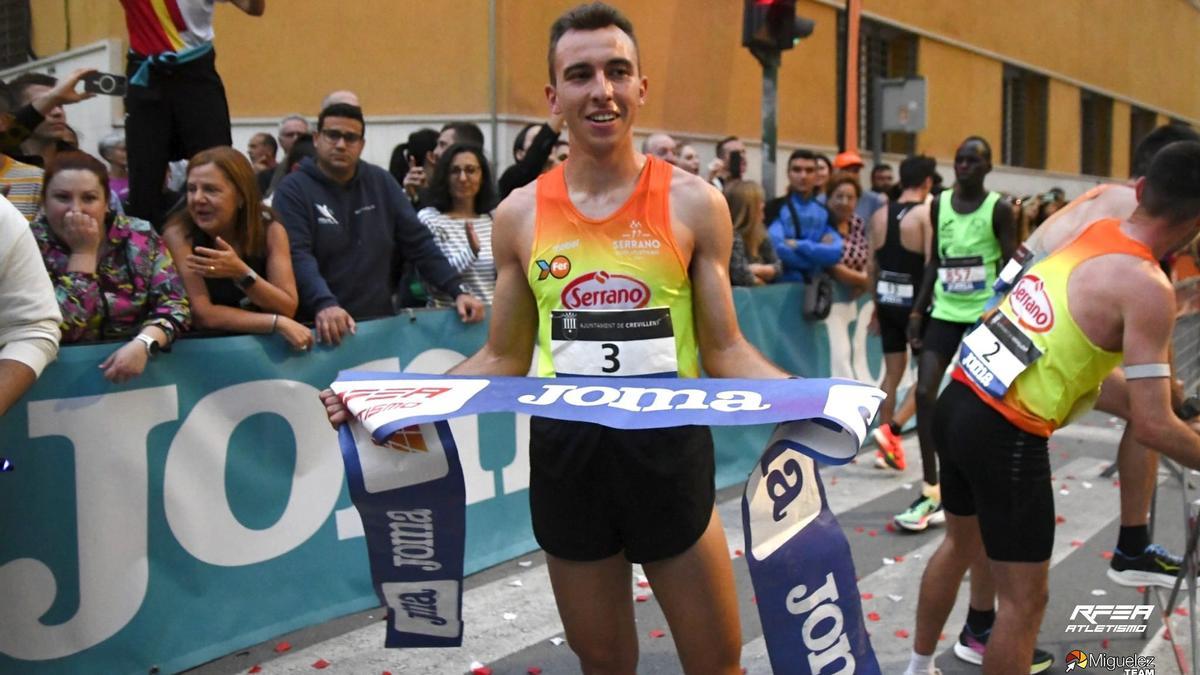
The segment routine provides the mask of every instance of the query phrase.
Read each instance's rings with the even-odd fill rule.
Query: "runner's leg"
[[[884,353],[884,360],[885,372],[880,387],[887,395],[880,407],[879,424],[886,424],[894,419],[896,408],[896,395],[898,386],[904,374],[907,363],[907,355],[905,351],[891,353]]]
[[[1035,650],[1037,637],[1048,599],[1048,576],[1049,560],[1035,563],[991,561],[991,566],[997,583],[999,602],[996,622],[992,630],[984,657],[983,673],[991,675],[1029,672],[1029,655]]]
[[[924,349],[919,357],[918,380],[916,387],[916,404],[918,437],[921,448],[922,470],[925,483],[932,485],[938,485],[938,473],[936,447],[934,436],[934,411],[940,386],[950,358],[931,349]]]
[[[941,633],[955,603],[962,578],[969,566],[983,555],[983,550],[977,518],[973,516],[958,516],[947,512],[945,539],[929,560],[921,580],[917,612],[917,621],[914,649],[918,654],[929,655],[934,654]],[[972,580],[976,576],[972,570]]]
[[[687,674],[735,675],[740,672],[741,630],[732,567],[720,519],[714,507],[709,525],[699,540],[682,554],[663,560],[644,564],[643,568],[669,624],[684,670]]]
[[[631,590],[632,576],[630,563],[620,554],[598,561],[580,562],[567,560],[547,554],[547,565],[556,602],[568,643],[580,660],[582,672],[588,675],[623,675],[636,673],[638,646]]]

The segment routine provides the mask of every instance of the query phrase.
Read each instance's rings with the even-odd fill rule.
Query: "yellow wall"
[[[1081,109],[1080,92],[1078,88],[1052,79],[1049,83],[1048,97],[1049,101],[1047,127],[1047,170],[1068,173],[1079,173],[1081,165]]]
[[[1003,87],[1002,83],[1003,69],[1001,64],[965,51],[935,41],[921,39],[918,49],[919,71],[926,77],[927,97],[927,110],[926,131],[918,135],[917,150],[943,159],[951,159],[962,139],[972,135],[982,136],[992,144],[997,162],[1001,136]]]
[[[1126,103],[1114,100],[1112,116],[1111,174],[1114,177],[1126,177],[1129,173],[1130,145],[1131,141],[1130,134],[1130,127],[1131,107]]]
[[[1120,93],[1157,108],[1200,120],[1200,98],[1197,94],[1200,70],[1200,11],[1182,0],[1002,0],[960,0],[934,3],[905,0],[863,0],[864,11],[957,40],[1082,81],[1094,87]]]

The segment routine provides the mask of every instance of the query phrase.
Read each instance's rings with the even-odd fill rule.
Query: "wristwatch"
[[[161,348],[157,340],[150,336],[145,334],[139,334],[134,337],[136,339],[144,344],[148,356],[153,356],[158,354]]]
[[[253,285],[258,280],[258,275],[254,270],[250,270],[246,275],[238,279],[234,280],[234,285],[240,290],[244,292]]]

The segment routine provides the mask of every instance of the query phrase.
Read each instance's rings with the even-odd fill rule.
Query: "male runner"
[[[1171,412],[1168,355],[1174,320],[1174,291],[1156,261],[1188,244],[1200,231],[1200,142],[1178,142],[1161,151],[1136,186],[1137,208],[1126,220],[1106,219],[1092,223],[1073,241],[1033,266],[982,324],[967,334],[950,383],[937,402],[937,433],[947,517],[947,537],[930,560],[922,580],[914,648],[907,674],[933,674],[933,652],[967,566],[984,550],[997,583],[999,610],[983,663],[985,673],[1022,673],[1037,634],[1048,596],[1047,582],[1055,519],[1047,443],[1050,434],[1091,407],[1107,374],[1124,361],[1133,430],[1139,443],[1157,449],[1189,467],[1200,467],[1200,425],[1187,426]]]
[[[545,89],[552,113],[564,115],[573,148],[568,161],[512,194],[497,208],[493,244],[498,276],[488,343],[451,373],[469,375],[525,375],[535,348],[538,375],[628,376],[654,373],[698,377],[701,364],[712,377],[785,378],[787,374],[766,360],[740,335],[727,276],[732,227],[722,194],[694,175],[635,151],[632,134],[635,116],[645,99],[648,81],[641,76],[632,25],[616,10],[598,2],[569,10],[552,26],[549,55],[551,80]],[[731,565],[714,503],[713,448],[708,429],[691,427],[635,431],[535,418],[531,423],[531,508],[535,535],[544,551],[565,634],[585,673],[634,673],[638,648],[630,589],[632,561],[641,563],[667,619],[686,673],[738,673],[741,636]],[[621,310],[606,315],[605,324],[637,323],[635,330],[587,329],[597,310]],[[333,424],[349,419],[331,391],[322,395]],[[649,293],[648,302],[621,302],[639,293]],[[566,339],[567,319],[575,320],[574,339]]]
[[[945,191],[931,204],[930,217],[934,227],[930,258],[908,320],[908,338],[914,349],[920,349],[916,390],[918,439],[920,443],[924,482],[921,495],[905,511],[894,518],[897,525],[911,531],[922,531],[930,525],[944,523],[939,489],[937,461],[933,433],[933,412],[938,392],[946,369],[955,355],[962,336],[982,315],[1003,261],[1009,259],[1017,246],[1017,229],[1010,206],[996,193],[985,189],[983,181],[992,168],[990,144],[981,137],[973,136],[963,141],[955,153],[956,182],[952,190]],[[925,312],[932,297],[932,311],[928,323]]]
[[[902,193],[899,199],[876,211],[871,220],[871,243],[875,263],[872,267],[876,322],[882,343],[885,370],[881,388],[887,395],[881,406],[879,427],[872,433],[879,447],[878,456],[884,465],[899,470],[905,470],[905,457],[900,435],[903,426],[915,411],[915,400],[911,393],[896,414],[896,391],[907,367],[908,342],[906,336],[908,319],[929,256],[932,232],[925,200],[932,186],[932,177],[936,170],[936,161],[924,155],[907,157],[899,166]],[[920,351],[914,348],[914,358]]]
[[[1172,587],[1182,566],[1182,559],[1149,540],[1148,517],[1157,477],[1158,454],[1136,444],[1133,427],[1127,424],[1118,446],[1117,463],[1121,478],[1120,529],[1108,575],[1116,583],[1132,587],[1148,585]],[[1126,184],[1105,184],[1089,191],[1055,213],[1027,239],[1023,246],[1030,260],[1025,267],[1072,242],[1088,224],[1103,218],[1126,218],[1138,206],[1133,183],[1144,174],[1156,153],[1170,143],[1183,140],[1200,141],[1200,134],[1183,125],[1170,124],[1158,127],[1146,136],[1135,149],[1130,182]],[[1118,368],[1105,381],[1094,408],[1126,420],[1130,417],[1128,392],[1123,372]],[[1172,379],[1172,406],[1176,409],[1184,397]]]

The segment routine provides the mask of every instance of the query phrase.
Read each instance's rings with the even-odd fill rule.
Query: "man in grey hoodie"
[[[484,318],[483,303],[466,291],[457,272],[447,262],[426,228],[418,221],[407,196],[387,171],[359,159],[364,145],[365,122],[359,107],[335,102],[320,113],[315,141],[317,155],[281,181],[272,200],[288,232],[300,303],[299,316],[314,319],[319,341],[337,345],[345,335],[356,332],[355,320],[393,315],[392,293],[403,260],[413,260],[424,279],[453,298],[461,320],[472,324]]]

